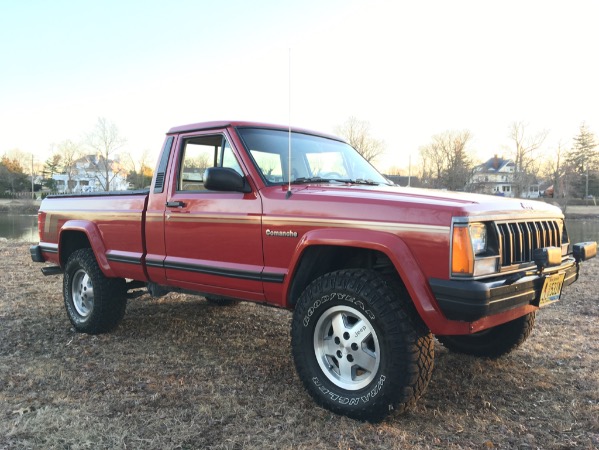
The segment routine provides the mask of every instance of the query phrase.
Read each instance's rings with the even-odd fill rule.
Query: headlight
[[[452,246],[451,271],[453,276],[480,276],[494,274],[497,270],[498,255],[486,256],[488,245],[487,229],[484,223],[472,223],[468,224],[456,224],[453,229]]]
[[[469,232],[473,250],[475,255],[479,255],[485,253],[487,250],[487,235],[486,226],[482,223],[474,223],[469,225]]]

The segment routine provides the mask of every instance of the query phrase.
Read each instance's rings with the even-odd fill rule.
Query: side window
[[[221,161],[220,163],[220,167],[226,167],[234,169],[238,173],[243,176],[243,174],[238,162],[227,140],[223,138],[224,143]]]
[[[230,145],[224,136],[220,135],[204,136],[191,138],[184,141],[183,154],[180,168],[177,191],[200,191],[205,190],[204,185],[204,175],[207,168],[212,167],[228,167],[234,169],[241,175],[243,174],[237,160],[234,155]]]

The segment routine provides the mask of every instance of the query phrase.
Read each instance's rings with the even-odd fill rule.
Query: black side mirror
[[[204,187],[209,190],[237,192],[247,193],[251,192],[251,187],[244,177],[242,176],[232,168],[216,167],[206,168],[204,175]]]

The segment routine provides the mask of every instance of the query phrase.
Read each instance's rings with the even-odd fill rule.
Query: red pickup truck
[[[397,187],[381,175],[343,140],[311,131],[257,123],[222,121],[176,127],[168,131],[150,190],[84,195],[48,196],[39,209],[39,244],[30,248],[33,261],[54,263],[41,269],[46,274],[64,273],[64,299],[68,317],[78,332],[103,333],[117,326],[125,313],[128,290],[144,285],[153,296],[175,290],[198,293],[217,303],[235,299],[259,302],[294,310],[292,325],[292,351],[299,378],[317,403],[335,412],[363,420],[378,421],[394,409],[405,410],[423,394],[433,371],[434,335],[448,350],[486,357],[497,357],[516,348],[531,334],[537,309],[559,299],[563,288],[578,279],[580,263],[596,255],[596,242],[570,244],[560,209],[535,201]]]

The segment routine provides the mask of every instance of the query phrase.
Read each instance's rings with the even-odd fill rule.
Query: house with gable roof
[[[468,190],[480,193],[510,197],[514,196],[513,182],[514,182],[515,165],[514,161],[496,155],[487,161],[474,168],[473,174],[470,180]]]
[[[468,190],[472,192],[509,197],[514,197],[516,192],[515,185],[515,175],[516,169],[514,161],[496,155],[484,163],[474,168],[473,174],[468,185]],[[534,183],[524,189],[521,197],[531,198],[535,198],[539,197],[539,185]]]
[[[108,173],[110,188],[113,191],[124,190],[128,189],[129,184],[125,174],[113,169],[118,167],[117,162],[112,160],[104,161],[102,158],[92,154],[81,157],[75,161],[72,167],[66,168],[63,173],[53,174],[52,177],[55,181],[57,193],[86,193],[104,191],[106,183],[106,163],[109,167]]]

